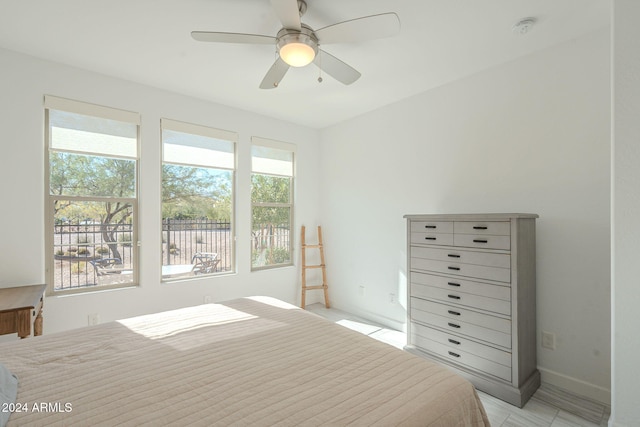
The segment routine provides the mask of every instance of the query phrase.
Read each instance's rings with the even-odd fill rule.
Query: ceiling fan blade
[[[260,85],[260,89],[272,89],[277,87],[289,68],[289,65],[282,60],[279,56],[275,63],[271,67],[263,79]]]
[[[314,62],[319,68],[339,81],[346,85],[348,85],[354,82],[360,78],[361,73],[342,61],[330,54],[324,51],[319,49],[319,54],[315,57]]]
[[[284,28],[289,29],[301,30],[301,26],[300,13],[297,0],[271,0],[272,6],[277,16]]]
[[[392,36],[398,34],[400,30],[400,21],[398,15],[393,12],[376,15],[368,16],[342,22],[325,27],[315,31],[315,34],[321,44],[349,42],[358,42],[365,41]]]
[[[237,43],[246,44],[274,44],[277,38],[270,36],[249,34],[220,32],[196,31],[192,31],[191,34],[192,38],[198,41],[209,42]]]

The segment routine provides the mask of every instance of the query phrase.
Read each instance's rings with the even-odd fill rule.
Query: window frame
[[[160,162],[161,172],[160,185],[162,194],[162,173],[165,163],[179,166],[223,170],[231,172],[231,191],[230,234],[229,239],[231,247],[230,260],[231,266],[230,270],[201,274],[197,276],[165,277],[161,274],[161,283],[168,283],[186,280],[194,280],[216,276],[235,274],[237,271],[236,252],[237,248],[236,229],[236,177],[238,161],[237,155],[239,136],[236,132],[224,130],[204,125],[190,123],[167,118],[160,118],[160,138],[161,154]],[[232,168],[220,166],[207,166],[182,162],[165,162],[165,151],[163,133],[164,130],[168,130],[192,135],[205,137],[230,142],[233,146],[232,152],[233,157]],[[162,213],[163,201],[161,195],[160,202],[160,234],[162,238],[164,232],[162,223],[164,219]],[[161,260],[160,267],[165,265],[161,254]]]
[[[140,113],[79,101],[48,95],[44,95],[44,128],[45,220],[45,270],[46,296],[55,296],[90,293],[116,289],[131,288],[139,286],[139,250],[140,246],[138,216],[139,216],[140,160],[141,135],[140,130]],[[55,227],[55,210],[54,205],[56,200],[64,200],[80,202],[124,202],[130,204],[132,209],[131,224],[131,251],[132,281],[126,283],[100,284],[56,290],[54,277],[55,271],[54,241]],[[135,161],[135,197],[84,196],[54,195],[50,193],[51,185],[51,152],[65,153]],[[111,155],[88,151],[53,148],[50,121],[50,110],[55,110],[108,120],[112,120],[135,125],[136,129],[135,157]]]
[[[297,164],[296,160],[297,148],[295,144],[255,136],[251,136],[251,140],[250,161],[251,159],[250,178],[250,190],[249,194],[250,202],[250,231],[252,234],[254,229],[253,218],[253,212],[255,207],[262,207],[289,208],[289,262],[260,266],[253,266],[253,241],[251,242],[250,255],[250,268],[251,272],[278,268],[290,267],[294,266],[294,259],[295,237],[294,229],[295,211],[295,197],[296,170]],[[289,190],[289,203],[267,202],[254,202],[252,197],[253,195],[253,178],[254,174],[290,179]],[[287,151],[291,153],[291,175],[285,175],[272,173],[254,172],[253,157],[253,146],[276,149],[283,151]]]

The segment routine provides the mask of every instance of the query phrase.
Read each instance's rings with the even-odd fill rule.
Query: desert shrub
[[[71,268],[71,272],[75,274],[84,272],[86,268],[86,262],[79,262],[75,263],[72,263]]]
[[[132,244],[132,238],[131,233],[124,233],[126,234],[121,234],[118,239],[120,243],[121,243],[123,247],[130,247]]]

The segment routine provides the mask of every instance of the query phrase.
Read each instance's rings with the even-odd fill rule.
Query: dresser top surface
[[[18,310],[26,308],[33,308],[37,306],[47,286],[43,284],[37,284],[39,285],[34,285],[6,288],[0,288],[0,312],[6,312]]]
[[[469,213],[467,214],[410,214],[404,215],[404,218],[412,220],[468,220],[472,221],[485,220],[485,221],[492,220],[504,220],[526,218],[532,218],[534,219],[540,217],[536,214],[526,213],[487,213],[475,214]]]

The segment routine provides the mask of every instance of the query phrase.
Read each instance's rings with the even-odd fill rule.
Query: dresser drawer
[[[507,301],[511,301],[511,294],[510,283],[502,284],[496,284],[486,283],[459,278],[454,278],[430,274],[415,272],[410,272],[410,283],[413,283],[430,286],[472,294],[494,299],[498,299]]]
[[[467,247],[493,249],[510,250],[510,246],[511,240],[510,236],[481,235],[459,234],[455,233],[453,239],[454,246]]]
[[[511,321],[486,314],[479,313],[453,306],[428,301],[412,297],[410,313],[412,320],[424,324],[440,328],[453,333],[463,335],[507,348],[511,348]]]
[[[466,234],[481,235],[486,234],[500,236],[510,236],[511,232],[511,223],[508,221],[500,221],[498,222],[494,221],[482,222],[462,221],[454,221],[454,233],[459,234]]]
[[[465,276],[475,278],[504,282],[510,282],[511,276],[510,268],[487,267],[480,265],[467,264],[411,257],[410,262],[412,271],[414,269],[430,271],[448,274],[458,276]]]
[[[408,342],[415,342],[416,338],[428,339],[446,345],[455,350],[462,351],[487,359],[507,367],[512,367],[512,356],[511,352],[502,350],[486,345],[477,342],[460,336],[435,329],[414,322],[411,326],[411,340]]]
[[[463,292],[453,289],[423,285],[418,283],[412,282],[410,288],[411,295],[421,298],[427,298],[437,300],[445,303],[449,303],[497,313],[507,315],[511,315],[511,304],[510,300],[497,299]]]
[[[453,221],[412,221],[410,230],[413,234],[413,232],[424,232],[441,234],[444,233],[448,234],[452,234],[454,229],[454,225]]]
[[[424,244],[437,245],[452,246],[454,241],[454,236],[452,233],[446,234],[441,234],[429,232],[411,232],[411,244]]]
[[[461,263],[466,264],[473,264],[482,266],[497,267],[508,269],[511,265],[511,258],[509,254],[485,252],[469,250],[460,250],[456,248],[440,248],[418,247],[414,247],[410,249],[412,257],[451,262],[453,264]]]
[[[511,334],[511,321],[507,319],[462,308],[446,304],[424,300],[417,298],[412,298],[412,307],[457,321],[473,324],[507,334]]]
[[[500,364],[493,361],[476,355],[420,336],[415,336],[413,341],[415,346],[438,355],[450,361],[455,364],[463,365],[479,371],[483,373],[492,375],[499,378],[507,381],[511,381],[511,367]]]
[[[453,221],[417,221],[411,223],[410,236],[411,244],[421,244],[442,245],[453,246]]]

